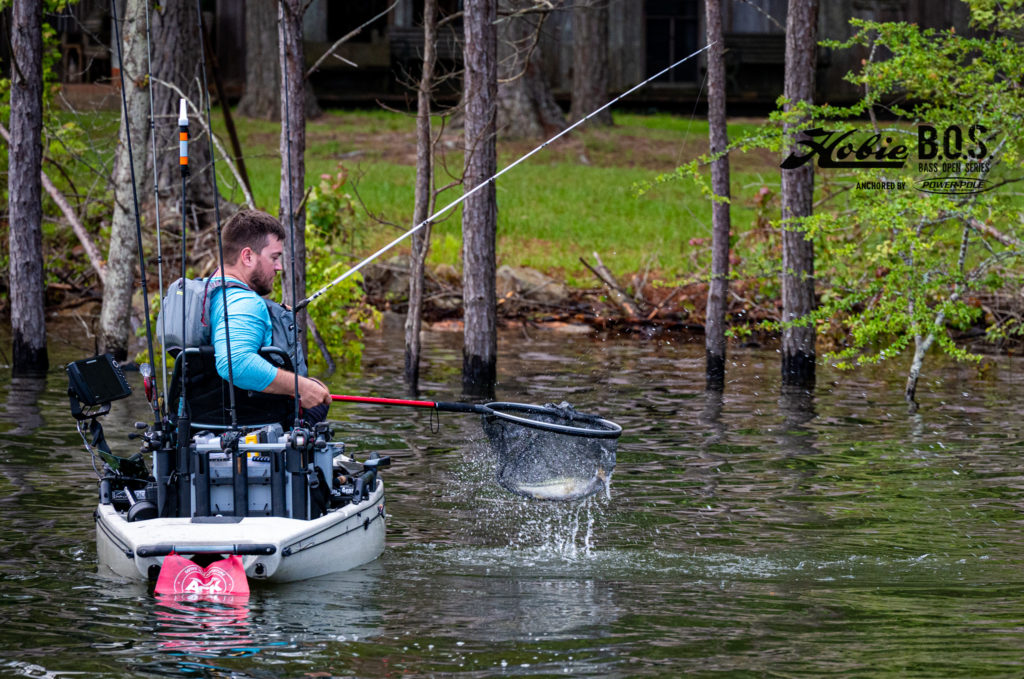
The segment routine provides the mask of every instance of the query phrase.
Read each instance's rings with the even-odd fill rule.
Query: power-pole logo
[[[913,185],[922,192],[956,195],[982,192],[992,187],[983,176],[991,170],[985,136],[989,129],[982,125],[971,125],[965,128],[954,124],[943,128],[927,124],[917,126],[918,145],[916,153],[917,171],[933,175],[916,180]],[[889,136],[876,133],[858,135],[855,130],[840,131],[815,128],[805,132],[804,137],[797,140],[805,152],[794,151],[781,164],[781,169],[795,169],[817,158],[819,168],[903,170],[911,160],[911,154],[906,145]],[[857,189],[906,189],[908,184],[903,181],[882,181],[859,181]]]

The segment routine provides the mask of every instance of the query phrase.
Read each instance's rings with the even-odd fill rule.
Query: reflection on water
[[[0,674],[24,676],[445,676],[823,676],[1014,676],[1024,649],[1021,518],[1024,490],[1017,362],[1002,357],[983,379],[963,366],[933,366],[919,412],[909,416],[902,400],[903,375],[873,371],[839,375],[821,368],[819,390],[781,392],[776,353],[738,350],[732,355],[725,392],[704,392],[703,348],[660,339],[643,342],[587,338],[544,338],[503,337],[497,396],[503,400],[539,403],[570,401],[581,411],[598,413],[623,425],[611,490],[574,503],[540,503],[505,492],[496,481],[498,466],[475,416],[443,414],[436,434],[426,413],[355,405],[332,408],[340,435],[358,456],[377,449],[395,460],[385,478],[389,506],[388,549],[380,560],[354,571],[280,587],[256,588],[246,601],[157,600],[148,588],[97,574],[91,511],[96,498],[91,466],[68,414],[62,376],[0,383],[0,517],[0,643]],[[369,338],[363,374],[334,376],[331,391],[383,396],[402,394],[400,335]],[[427,340],[420,391],[435,400],[459,400],[461,355],[458,338],[434,335]],[[146,406],[134,398],[118,403],[106,422],[114,451],[132,453],[131,422],[147,418]]]

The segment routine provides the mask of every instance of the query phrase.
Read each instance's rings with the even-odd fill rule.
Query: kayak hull
[[[383,484],[379,479],[366,500],[331,510],[319,518],[308,520],[274,517],[226,517],[158,518],[128,522],[126,512],[120,512],[111,504],[99,504],[95,512],[97,554],[100,568],[125,578],[137,580],[155,580],[165,556],[172,551],[190,559],[200,555],[241,556],[247,577],[252,581],[293,582],[351,569],[377,559],[384,550],[386,517]]]

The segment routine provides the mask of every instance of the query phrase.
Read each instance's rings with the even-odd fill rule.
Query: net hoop
[[[485,414],[485,417],[491,417],[530,428],[576,437],[602,439],[617,439],[622,431],[621,426],[611,421],[592,415],[576,413],[572,421],[584,422],[595,427],[580,427],[540,421],[504,411],[513,411],[530,414],[542,414],[564,419],[564,414],[557,409],[528,404],[509,402],[492,402],[485,405],[490,412]]]

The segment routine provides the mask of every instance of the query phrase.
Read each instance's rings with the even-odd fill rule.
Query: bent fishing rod
[[[516,160],[486,180],[478,184],[401,235],[340,275],[307,298],[297,303],[294,310],[297,312],[338,284],[345,280],[410,236],[447,213],[462,203],[469,197],[487,185],[494,182],[500,177],[563,136],[647,84],[700,54],[716,43],[711,42],[653,75],[629,89],[566,128]]]

